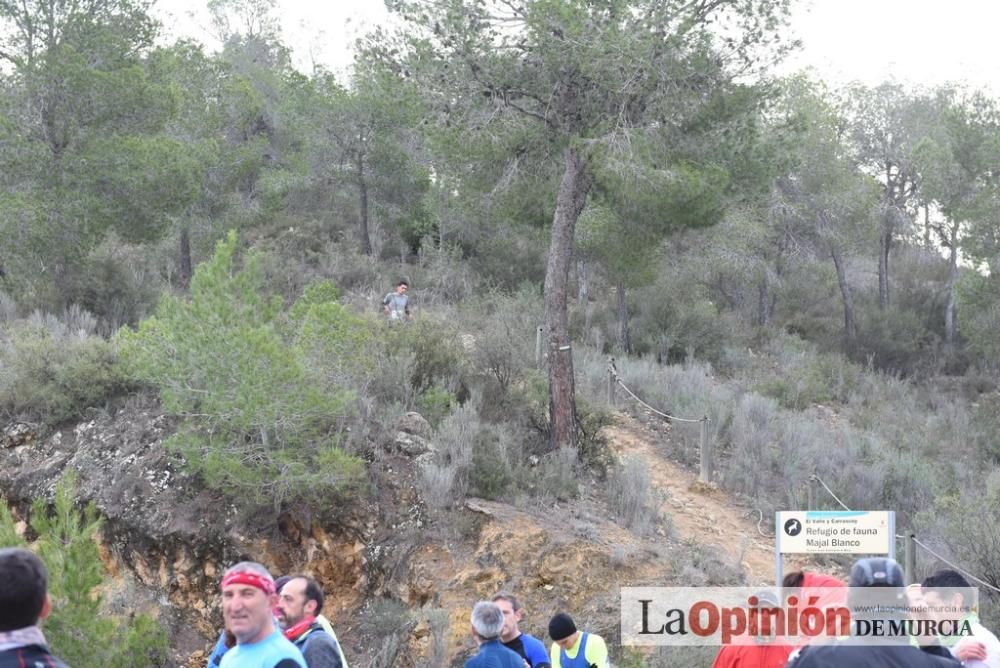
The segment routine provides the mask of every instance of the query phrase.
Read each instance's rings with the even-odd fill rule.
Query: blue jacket
[[[524,668],[524,660],[515,652],[503,646],[498,639],[483,642],[480,646],[478,654],[469,659],[465,663],[465,668]]]

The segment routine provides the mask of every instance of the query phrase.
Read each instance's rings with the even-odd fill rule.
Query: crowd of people
[[[896,561],[885,558],[862,558],[853,565],[848,582],[820,574],[799,572],[787,576],[782,586],[828,592],[847,587],[842,598],[831,594],[830,604],[852,606],[850,596],[872,587],[884,587],[900,605],[889,606],[883,615],[912,615],[914,610],[933,611],[937,621],[968,630],[960,636],[903,637],[873,646],[835,640],[797,646],[775,643],[773,638],[761,637],[755,645],[725,645],[718,653],[712,668],[956,668],[1000,668],[1000,640],[983,626],[964,598],[971,586],[957,570],[939,570],[918,585],[908,585]],[[243,561],[226,570],[220,582],[224,627],[206,668],[347,668],[347,661],[330,622],[323,614],[324,593],[318,581],[304,574],[275,578],[259,563]],[[609,668],[608,648],[602,636],[578,629],[571,616],[561,611],[550,619],[547,630],[552,643],[547,651],[541,640],[519,629],[525,611],[515,594],[503,591],[473,605],[469,630],[479,649],[465,664],[466,668]],[[37,555],[25,548],[4,548],[0,550],[0,668],[67,668],[50,650],[39,624],[51,611],[46,567]],[[760,592],[757,605],[777,605],[773,592]]]
[[[877,644],[859,643],[850,638],[799,645],[782,644],[769,637],[761,637],[755,645],[724,645],[716,657],[713,668],[955,668],[1000,668],[1000,640],[981,624],[962,599],[971,584],[956,570],[940,570],[918,584],[907,585],[903,572],[894,559],[871,557],[857,560],[853,565],[847,582],[822,574],[799,571],[786,576],[782,583],[783,588],[797,589],[803,594],[824,592],[820,607],[842,605],[857,607],[847,593],[858,594],[870,588],[886,588],[890,595],[879,600],[895,601],[878,613],[877,618],[886,621],[903,619],[915,614],[930,615],[934,622],[953,622],[952,628],[964,627],[972,631],[965,636],[915,637],[885,637]],[[755,596],[762,608],[777,605],[777,599],[772,592],[762,592]]]

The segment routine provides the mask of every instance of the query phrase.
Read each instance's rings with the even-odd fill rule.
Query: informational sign
[[[778,554],[855,554],[894,555],[895,525],[894,513],[887,511],[783,511],[776,513],[776,546]]]

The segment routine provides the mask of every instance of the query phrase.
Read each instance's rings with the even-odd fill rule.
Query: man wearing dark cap
[[[608,654],[605,642],[599,635],[578,631],[572,618],[567,613],[558,613],[549,622],[549,635],[554,642],[550,649],[550,656],[552,668],[608,668]]]
[[[793,654],[788,663],[788,668],[839,668],[846,666],[857,668],[955,668],[960,665],[958,661],[932,654],[912,645],[908,636],[895,638],[887,636],[881,639],[882,645],[860,645],[842,641],[825,644],[810,645]],[[861,558],[853,565],[848,583],[850,588],[887,588],[899,592],[893,597],[891,590],[888,597],[897,603],[880,613],[887,621],[905,616],[906,597],[904,576],[899,566],[892,558]],[[849,605],[854,608],[849,596]],[[889,609],[898,606],[895,611]]]
[[[0,668],[21,668],[39,666],[47,668],[66,668],[65,664],[53,656],[38,625],[51,612],[51,603],[47,591],[48,571],[39,557],[29,550],[21,548],[0,548]]]

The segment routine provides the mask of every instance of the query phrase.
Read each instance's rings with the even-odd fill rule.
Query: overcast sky
[[[785,65],[789,69],[812,67],[820,77],[835,83],[859,80],[872,85],[892,77],[904,83],[932,85],[948,82],[965,82],[977,87],[988,87],[1000,95],[1000,61],[997,48],[1000,5],[992,0],[799,0],[793,19],[793,29],[804,48]],[[356,37],[386,20],[387,13],[381,0],[336,0],[330,3],[313,0],[278,0],[286,44],[292,46],[297,67],[308,72],[315,61],[337,71],[345,71],[351,61],[350,47]],[[159,0],[157,11],[171,35],[193,37],[211,46],[204,2],[196,0]]]

